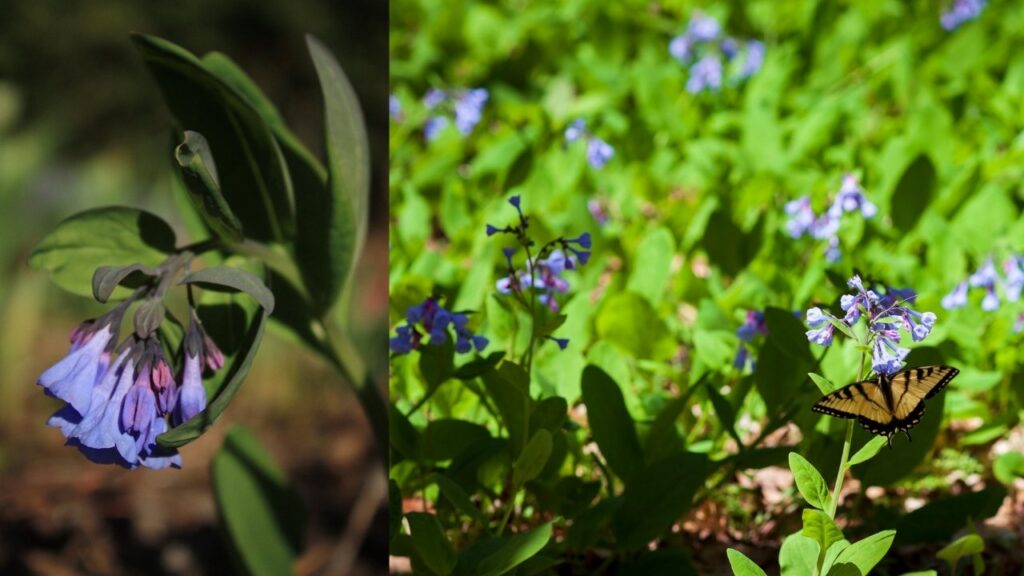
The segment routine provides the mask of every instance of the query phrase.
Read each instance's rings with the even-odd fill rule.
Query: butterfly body
[[[925,411],[925,401],[939,393],[960,371],[956,368],[945,366],[926,366],[905,370],[890,376],[882,375],[876,378],[847,385],[824,396],[812,407],[813,411],[841,418],[855,419],[869,432],[887,437],[890,447],[892,436],[897,432],[905,432],[910,439],[910,429],[919,422]]]

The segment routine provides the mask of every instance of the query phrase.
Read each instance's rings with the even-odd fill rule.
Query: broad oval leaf
[[[487,519],[481,511],[472,502],[467,492],[456,482],[450,478],[442,474],[435,474],[431,477],[437,485],[440,491],[457,510],[468,516],[484,527],[487,523]]]
[[[789,452],[789,464],[797,487],[801,495],[811,505],[823,511],[828,506],[830,495],[824,479],[815,467],[807,460],[795,452]]]
[[[896,530],[885,530],[872,535],[852,544],[839,553],[835,561],[833,569],[841,569],[844,564],[852,565],[863,575],[867,575],[887,553],[896,535]]]
[[[643,465],[643,454],[633,421],[626,407],[622,392],[618,385],[610,376],[598,367],[591,365],[585,368],[582,375],[582,397],[587,409],[587,415],[593,437],[612,470],[623,480],[627,480]]]
[[[627,549],[640,548],[663,533],[692,506],[694,496],[699,487],[703,486],[709,472],[707,455],[684,452],[669,457],[636,471],[626,483],[622,504],[615,516],[613,526],[617,547]]]
[[[983,539],[976,534],[968,534],[963,536],[946,546],[936,553],[936,557],[945,561],[952,567],[955,567],[959,560],[967,556],[980,554],[984,551],[985,545]]]
[[[727,550],[728,560],[733,571],[734,576],[766,576],[766,572],[744,554],[737,550],[731,548]]]
[[[409,525],[413,546],[419,556],[432,572],[441,576],[445,576],[451,573],[457,561],[456,553],[452,544],[446,536],[440,523],[435,515],[427,513],[411,512],[405,515]]]
[[[548,521],[529,531],[515,535],[503,544],[495,552],[483,559],[477,567],[480,576],[499,576],[507,573],[541,551],[551,538],[552,530],[552,522]]]
[[[552,453],[553,441],[551,433],[545,429],[540,429],[534,434],[513,466],[513,485],[521,486],[537,477],[543,469]]]
[[[815,573],[820,550],[818,542],[799,533],[795,533],[787,537],[782,544],[779,554],[779,562],[782,576],[807,576]]]
[[[128,207],[104,207],[81,212],[64,220],[39,243],[28,259],[33,268],[48,271],[56,284],[69,292],[83,296],[92,296],[93,278],[97,269],[106,266],[120,268],[137,264],[148,267],[158,267],[175,249],[175,233],[163,219],[148,212]]]
[[[244,292],[253,298],[264,310],[267,315],[273,312],[275,302],[274,295],[258,277],[251,273],[242,269],[225,266],[213,266],[188,274],[178,283],[183,284],[195,284],[208,289],[217,291]]]
[[[232,242],[241,240],[243,236],[242,225],[222,194],[215,162],[206,139],[198,132],[187,130],[184,133],[184,141],[175,150],[174,155],[193,204],[203,220],[218,237]]]
[[[861,447],[849,460],[848,466],[853,466],[867,461],[874,457],[887,443],[886,437],[880,436],[876,436]]]
[[[501,364],[497,370],[485,373],[482,379],[489,394],[501,415],[509,435],[509,440],[513,458],[517,458],[527,443],[529,428],[529,409],[530,399],[528,393],[528,377],[523,369],[514,363],[506,361]]]
[[[820,510],[804,509],[802,512],[802,517],[803,527],[801,533],[804,536],[813,540],[818,543],[819,551],[822,555],[831,548],[832,545],[844,539],[843,534],[832,519],[824,512]]]
[[[211,479],[215,499],[235,560],[245,574],[256,576],[286,574],[292,573],[292,565],[300,552],[305,522],[301,498],[287,483],[284,476],[254,436],[244,428],[235,426],[229,431],[222,446],[215,455],[211,464]]]
[[[201,61],[185,49],[165,40],[151,36],[135,34],[132,38],[161,91],[167,105],[183,129],[194,130],[204,135],[217,162],[221,193],[249,237],[261,241],[284,241],[292,237],[294,229],[291,183],[280,148],[269,127],[247,97],[205,67]]]
[[[325,144],[328,174],[326,189],[297,188],[295,199],[298,223],[296,241],[296,256],[315,308],[322,311],[330,307],[341,293],[349,279],[365,239],[369,204],[369,148],[365,125],[356,94],[337,61],[317,39],[307,35],[307,44],[319,78],[324,99]]]
[[[920,218],[926,211],[934,195],[937,181],[937,174],[933,163],[927,154],[921,154],[908,165],[896,186],[891,198],[891,215],[893,224],[900,232],[905,233],[912,229]]]

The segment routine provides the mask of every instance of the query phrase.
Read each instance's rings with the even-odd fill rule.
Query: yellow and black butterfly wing
[[[865,428],[873,433],[890,437],[897,431],[907,431],[919,422],[925,411],[925,400],[935,396],[959,373],[958,369],[946,366],[927,366],[905,370],[890,377],[882,376],[876,379],[851,384],[825,396],[812,407],[814,411],[842,418],[855,418]]]
[[[856,419],[864,427],[875,434],[890,435],[895,430],[893,412],[889,407],[881,384],[877,378],[851,384],[837,390],[823,397],[812,407],[813,411],[841,418]]]

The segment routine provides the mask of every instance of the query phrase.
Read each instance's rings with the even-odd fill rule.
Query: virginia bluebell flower
[[[707,90],[712,91],[716,91],[721,87],[722,81],[722,62],[716,54],[710,53],[701,58],[691,69],[689,77],[686,84],[686,90],[693,95]]]
[[[483,351],[489,343],[487,339],[474,333],[469,329],[467,312],[451,312],[440,305],[436,299],[429,297],[419,304],[408,308],[406,312],[406,325],[396,327],[397,336],[390,338],[388,347],[397,355],[403,355],[421,347],[424,333],[430,337],[429,344],[437,347],[448,341],[448,327],[452,326],[455,332],[455,350],[460,353],[468,353],[475,347],[477,351]],[[417,327],[423,330],[422,334]]]
[[[42,386],[47,394],[66,402],[80,414],[86,413],[92,401],[92,388],[105,374],[110,363],[111,353],[117,343],[120,323],[127,307],[122,304],[97,319],[84,322],[73,331],[71,339],[71,347],[66,357],[45,371],[40,376],[37,383]]]
[[[787,232],[792,238],[797,239],[805,235],[809,235],[818,240],[827,241],[825,253],[826,261],[833,263],[839,260],[841,253],[838,235],[843,214],[850,212],[859,212],[865,218],[869,219],[877,214],[877,206],[866,198],[855,175],[847,174],[843,179],[841,188],[828,209],[820,216],[815,216],[809,196],[804,196],[786,203],[785,210],[788,217],[786,224]]]
[[[1019,256],[1013,255],[1003,260],[1003,270],[1005,277],[1003,284],[1004,293],[1009,301],[1014,302],[1019,300],[1024,283],[1024,270],[1021,265],[1024,259]]]
[[[721,27],[717,19],[698,12],[694,14],[689,23],[687,31],[687,35],[694,40],[700,42],[709,42],[717,39],[721,31]]]
[[[968,282],[965,281],[960,283],[949,293],[944,296],[941,301],[941,306],[947,310],[951,310],[965,306],[967,304],[968,288]]]
[[[193,312],[193,317],[186,332],[183,348],[183,369],[176,415],[177,422],[184,422],[192,418],[206,408],[207,401],[205,389],[202,384],[202,371],[205,364],[204,337],[197,318]]]
[[[391,119],[397,121],[401,119],[402,115],[402,108],[401,103],[397,96],[392,93],[389,97],[389,115]]]
[[[565,129],[564,136],[566,144],[571,144],[578,141],[585,141],[587,145],[586,153],[588,162],[594,169],[601,169],[609,162],[614,155],[614,148],[605,141],[590,133],[587,129],[585,120],[581,119],[576,119]]]
[[[868,344],[872,347],[872,367],[876,373],[890,375],[902,368],[909,349],[900,346],[901,327],[917,342],[927,338],[936,321],[936,315],[930,312],[920,313],[909,307],[910,301],[914,296],[912,291],[888,288],[883,296],[865,287],[859,276],[853,276],[847,283],[854,293],[840,296],[840,307],[845,313],[842,318],[837,318],[815,306],[806,311],[806,321],[811,329],[806,332],[809,341],[825,347],[832,343],[837,322],[852,327],[863,317],[867,325]]]
[[[423,103],[427,109],[438,112],[429,118],[424,125],[424,137],[429,141],[434,140],[449,123],[449,114],[454,114],[455,127],[464,135],[468,135],[481,120],[483,108],[489,98],[489,91],[483,88],[476,88],[447,92],[432,87],[423,98]]]
[[[501,294],[514,296],[515,300],[532,314],[536,312],[535,301],[556,314],[561,307],[556,296],[567,292],[570,286],[563,275],[566,270],[572,270],[587,263],[591,254],[592,240],[590,233],[586,232],[572,238],[560,237],[545,244],[535,253],[530,250],[534,243],[527,234],[529,221],[523,212],[520,196],[512,196],[508,202],[517,209],[519,223],[501,228],[488,224],[487,229],[488,235],[500,233],[514,235],[526,254],[525,270],[517,270],[513,262],[514,248],[503,248],[507,274],[496,282],[496,290]],[[569,341],[545,335],[547,339],[554,341],[564,350]]]
[[[759,71],[763,64],[765,53],[765,45],[761,42],[757,40],[752,40],[747,42],[743,64],[738,74],[739,78],[743,79],[751,77]],[[723,43],[723,51],[725,51],[724,42]]]
[[[764,313],[753,310],[749,310],[746,315],[745,322],[737,329],[736,334],[740,341],[737,354],[734,360],[734,366],[738,369],[743,370],[749,363],[752,369],[756,367],[756,361],[751,356],[747,346],[756,336],[767,334],[767,325],[765,319]]]
[[[1000,301],[996,289],[996,285],[999,279],[996,269],[990,257],[977,271],[968,278],[968,282],[971,287],[979,287],[985,289],[985,295],[982,302],[982,309],[986,311],[994,311],[999,307]]]
[[[952,6],[940,16],[940,22],[943,28],[948,31],[952,31],[966,22],[978,18],[985,7],[987,0],[954,0]]]

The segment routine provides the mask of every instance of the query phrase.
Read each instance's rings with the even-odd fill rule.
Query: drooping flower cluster
[[[466,90],[444,91],[437,89],[430,89],[422,100],[428,110],[436,112],[427,121],[424,126],[424,136],[429,141],[435,139],[443,128],[447,126],[450,120],[449,116],[453,114],[456,128],[464,135],[468,135],[481,120],[483,108],[489,98],[489,91],[483,88],[475,88]]]
[[[986,4],[986,0],[954,0],[952,6],[940,16],[940,22],[943,28],[948,31],[952,31],[967,22],[976,19],[984,9]]]
[[[961,282],[942,298],[941,304],[944,309],[951,310],[967,306],[970,288],[980,288],[984,290],[981,306],[984,311],[993,312],[1001,307],[1000,291],[1008,302],[1019,302],[1024,286],[1024,256],[1013,254],[1002,260],[1002,276],[998,271],[992,257],[987,258],[981,266],[965,280]],[[1024,312],[1018,316],[1014,326],[1014,331],[1020,333],[1024,328]]]
[[[762,336],[767,334],[767,325],[764,313],[756,310],[749,310],[746,315],[745,322],[737,329],[736,334],[740,341],[740,344],[734,362],[734,367],[740,370],[745,369],[749,363],[751,369],[756,368],[756,360],[751,356],[747,345],[758,335]]]
[[[468,353],[474,348],[478,351],[483,351],[489,343],[488,339],[475,333],[468,328],[468,312],[452,312],[441,306],[435,298],[427,298],[421,304],[408,308],[406,312],[406,324],[397,328],[397,335],[389,340],[389,347],[397,355],[406,354],[421,347],[424,335],[430,335],[429,345],[438,346],[448,342],[448,326],[452,327],[455,334],[455,351],[461,353]]]
[[[818,240],[827,240],[826,261],[837,262],[841,255],[838,236],[842,217],[844,213],[859,211],[864,218],[869,219],[877,214],[877,206],[866,198],[855,175],[847,174],[843,179],[841,188],[830,207],[820,216],[816,216],[812,208],[810,196],[803,196],[787,203],[784,208],[788,218],[786,225],[788,234],[795,239],[808,235]]]
[[[501,228],[488,224],[486,230],[487,235],[508,234],[515,237],[526,254],[525,270],[517,270],[512,259],[518,250],[514,248],[504,248],[507,274],[496,282],[496,288],[499,293],[512,296],[532,313],[535,301],[556,314],[561,308],[556,296],[568,292],[570,285],[562,274],[587,263],[590,257],[591,239],[589,232],[585,232],[574,238],[561,237],[547,243],[535,255],[530,250],[534,244],[527,234],[529,220],[522,211],[520,196],[512,196],[508,202],[517,209],[518,223]],[[568,346],[568,340],[548,335],[544,337],[554,342],[563,350]]]
[[[720,24],[715,18],[701,13],[695,13],[689,22],[685,32],[672,38],[669,43],[669,54],[684,66],[689,67],[689,77],[686,84],[686,90],[693,95],[705,91],[717,91],[721,88],[724,76],[729,75],[735,82],[740,82],[755,74],[762,66],[765,54],[765,47],[762,42],[755,40],[741,42],[734,38],[723,36]]]
[[[936,315],[930,312],[919,313],[908,306],[915,296],[911,290],[888,289],[881,295],[874,291],[866,289],[859,276],[854,276],[847,283],[856,293],[843,295],[839,302],[844,314],[842,318],[838,318],[817,307],[809,308],[806,313],[806,321],[811,329],[806,332],[809,342],[828,347],[832,343],[837,323],[852,327],[863,317],[867,326],[868,343],[872,348],[872,368],[876,373],[890,375],[901,369],[909,349],[900,346],[901,335],[900,327],[909,333],[913,341],[920,342],[928,336],[936,320]]]
[[[179,381],[175,380],[158,332],[137,329],[118,345],[119,329],[123,316],[134,298],[130,298],[97,319],[86,321],[73,331],[68,355],[39,376],[38,382],[48,394],[67,403],[48,420],[48,425],[60,428],[70,446],[75,446],[89,459],[98,463],[113,463],[131,469],[141,466],[157,469],[173,466],[180,468],[183,462],[176,450],[164,448],[156,444],[156,437],[168,430],[168,417],[175,425],[187,421],[206,407],[206,393],[202,383],[202,370],[216,371],[224,365],[224,356],[205,332],[194,311],[182,346],[183,368]]]
[[[589,164],[596,169],[601,169],[611,160],[614,155],[615,151],[613,147],[605,141],[590,133],[587,129],[585,120],[581,119],[577,119],[566,129],[564,135],[566,144],[570,144],[582,140],[586,142],[587,146],[587,159]]]

